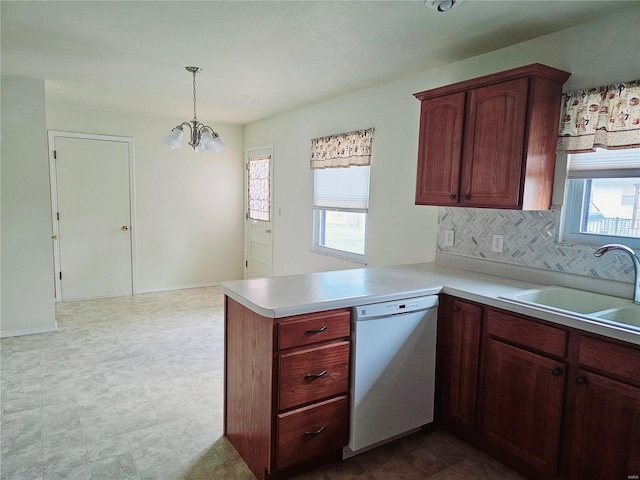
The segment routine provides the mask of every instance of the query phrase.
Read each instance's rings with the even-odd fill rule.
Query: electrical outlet
[[[454,245],[454,241],[455,237],[454,230],[445,230],[444,245],[446,247],[453,247]]]
[[[494,234],[493,237],[491,251],[497,253],[502,253],[503,251],[504,235]]]

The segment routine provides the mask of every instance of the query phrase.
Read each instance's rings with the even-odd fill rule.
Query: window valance
[[[563,101],[557,151],[569,153],[576,153],[593,152],[596,148],[613,149],[640,148],[640,79],[630,82],[617,84],[586,90],[581,90],[569,93],[563,95]]]
[[[311,169],[334,168],[339,167],[362,166],[370,165],[372,140],[374,129],[370,129],[338,134],[312,139],[311,144]]]

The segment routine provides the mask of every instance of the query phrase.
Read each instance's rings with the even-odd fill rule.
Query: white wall
[[[373,145],[367,253],[369,265],[398,264],[433,260],[436,248],[437,222],[437,207],[414,206],[419,118],[419,102],[413,97],[413,93],[531,63],[541,63],[573,73],[563,89],[567,91],[637,78],[640,74],[638,63],[640,8],[543,37],[310,107],[245,125],[245,146],[274,143],[274,275],[280,275],[359,266],[353,263],[311,253],[313,176],[309,166],[310,140],[319,136],[375,126]],[[562,204],[565,159],[559,158],[553,203]]]
[[[223,280],[241,278],[243,273],[243,145],[241,126],[202,121],[213,126],[227,145],[227,150],[217,154],[212,152],[194,153],[187,144],[186,133],[182,148],[173,150],[162,143],[162,137],[183,119],[140,115],[47,103],[47,129],[54,130],[133,137],[134,141],[136,220],[138,271],[138,292],[145,292],[215,284]]]
[[[54,308],[54,275],[51,236],[51,218],[46,127],[44,81],[21,77],[1,76],[1,170],[1,309],[0,336],[56,331]]]

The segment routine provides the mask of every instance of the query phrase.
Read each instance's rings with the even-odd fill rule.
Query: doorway
[[[245,278],[270,277],[272,273],[273,201],[273,183],[272,179],[273,167],[273,144],[254,147],[250,147],[245,150],[245,249]]]
[[[128,295],[136,292],[136,266],[135,247],[133,138],[51,131],[49,135],[54,260],[55,264],[55,300],[62,301]]]

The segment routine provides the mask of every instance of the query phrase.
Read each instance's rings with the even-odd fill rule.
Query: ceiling
[[[176,117],[176,122],[192,118],[192,77],[183,67],[194,64],[204,69],[197,77],[198,115],[204,120],[243,124],[340,96],[497,49],[636,7],[637,0],[535,0],[470,0],[443,14],[422,0],[398,1],[153,1],[1,1],[1,73],[45,79],[47,101],[147,114]]]

